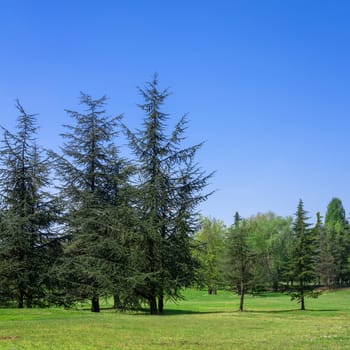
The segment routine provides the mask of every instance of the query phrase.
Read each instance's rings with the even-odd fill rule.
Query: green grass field
[[[284,295],[265,294],[255,297],[247,296],[246,303],[247,312],[238,313],[238,297],[228,292],[221,292],[217,295],[207,295],[205,291],[190,290],[185,293],[186,299],[176,305],[169,303],[166,308],[166,314],[162,316],[151,316],[141,313],[119,313],[107,309],[98,314],[92,314],[88,310],[36,309],[28,310],[0,309],[0,349],[12,350],[27,349],[62,349],[83,350],[144,349],[276,349],[282,350],[287,349],[350,349],[350,290],[323,293],[319,299],[306,299],[307,312],[299,311],[297,304]]]

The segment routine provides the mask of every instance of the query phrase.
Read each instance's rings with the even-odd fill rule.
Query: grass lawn
[[[275,349],[283,350],[288,349],[350,349],[350,290],[343,290],[335,292],[324,292],[318,300],[306,299],[307,312],[298,311],[298,305],[294,302],[290,302],[288,296],[277,294],[266,294],[254,297],[248,296],[245,303],[248,312],[238,313],[238,297],[228,292],[221,292],[217,295],[207,295],[205,291],[190,290],[185,293],[186,299],[175,305],[170,303],[166,305],[166,314],[162,316],[151,316],[140,313],[119,313],[107,309],[98,314],[93,314],[86,310],[38,309],[27,310],[7,309],[0,309],[0,349],[12,350],[27,349],[70,349],[74,350],[151,349]]]

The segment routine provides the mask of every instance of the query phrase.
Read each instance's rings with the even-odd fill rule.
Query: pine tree
[[[119,156],[113,140],[117,133],[116,129],[121,117],[108,117],[104,108],[106,101],[106,96],[96,100],[87,94],[81,93],[80,102],[87,109],[82,113],[70,110],[65,110],[75,121],[75,125],[65,125],[67,132],[62,135],[66,142],[62,148],[63,157],[58,157],[57,169],[61,182],[61,197],[65,199],[66,209],[67,241],[64,260],[61,266],[57,266],[56,273],[64,283],[65,288],[62,298],[69,300],[83,300],[87,298],[91,300],[91,311],[96,312],[100,311],[99,298],[103,295],[108,295],[114,287],[112,275],[115,270],[120,271],[121,266],[124,262],[120,258],[122,251],[120,236],[123,232],[119,218],[122,199],[120,193],[123,187],[125,164]]]
[[[248,221],[241,218],[236,211],[234,218],[234,224],[229,231],[226,243],[226,273],[229,284],[235,289],[240,296],[240,300],[239,311],[243,312],[244,308],[244,298],[246,293],[252,285],[254,281],[255,260],[256,256],[249,242],[249,237],[251,230]]]
[[[16,300],[18,308],[29,307],[43,303],[48,289],[48,266],[52,263],[56,253],[56,248],[59,248],[58,238],[54,232],[53,227],[57,213],[57,206],[54,198],[45,190],[49,184],[49,161],[43,157],[43,153],[36,144],[35,136],[37,129],[35,115],[28,114],[17,99],[16,108],[20,114],[17,121],[17,133],[12,133],[5,128],[2,142],[0,175],[3,211],[1,219],[0,242],[0,255],[1,301]]]
[[[307,223],[308,218],[307,213],[304,209],[302,200],[300,200],[298,206],[295,219],[293,226],[294,236],[294,246],[292,260],[290,266],[292,279],[298,284],[291,293],[292,299],[296,299],[301,305],[301,310],[305,310],[305,296],[316,297],[319,295],[313,291],[314,286],[310,283],[314,281],[315,275],[315,246],[313,232],[310,228],[310,224]]]
[[[206,185],[210,176],[201,172],[194,160],[197,151],[201,145],[185,148],[181,148],[187,121],[185,116],[178,122],[170,136],[167,135],[167,123],[169,116],[160,109],[169,95],[169,90],[159,91],[157,76],[147,84],[145,89],[138,89],[145,102],[139,106],[145,114],[143,129],[135,133],[124,127],[128,136],[138,164],[139,174],[139,200],[138,204],[140,221],[139,234],[139,269],[134,280],[134,290],[139,297],[150,304],[150,314],[161,314],[163,310],[165,297],[175,299],[179,298],[181,288],[189,286],[193,280],[195,264],[191,254],[190,246],[191,238],[196,228],[196,215],[195,208],[200,201],[205,200],[207,196],[200,193]]]

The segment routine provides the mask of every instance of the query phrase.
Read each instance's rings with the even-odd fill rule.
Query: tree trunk
[[[301,310],[305,310],[304,294],[304,290],[303,283],[304,282],[300,281],[300,285],[301,287],[300,292],[300,296]]]
[[[244,306],[244,302],[245,288],[243,283],[241,283],[240,290],[241,294],[240,295],[240,304],[239,311],[242,312],[243,312]]]
[[[304,312],[305,308],[304,295],[302,295],[301,298],[301,310],[303,310]]]
[[[159,295],[158,302],[158,314],[163,314],[164,308],[164,300],[163,293],[160,297]]]
[[[158,314],[157,306],[157,302],[156,297],[152,295],[149,299],[150,309],[150,313],[151,315],[155,315]]]
[[[21,291],[20,291],[17,303],[18,308],[20,308],[20,309],[24,308],[24,293]]]
[[[213,294],[213,292],[212,288],[208,288],[208,294],[211,295]]]
[[[28,308],[32,308],[33,304],[33,301],[31,296],[28,296],[26,299],[26,307]]]
[[[91,312],[100,312],[99,298],[96,296],[94,296],[91,300]]]
[[[114,309],[119,309],[121,308],[119,295],[115,294],[114,297],[114,303],[113,305]]]
[[[277,279],[276,281],[274,278],[272,285],[272,288],[274,292],[277,292],[279,288],[279,284]]]

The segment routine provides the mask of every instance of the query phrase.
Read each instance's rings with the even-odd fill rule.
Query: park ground
[[[229,291],[219,291],[217,295],[208,295],[205,291],[189,290],[184,292],[185,299],[176,303],[167,303],[165,316],[150,316],[146,312],[120,313],[109,308],[108,301],[105,301],[105,307],[100,314],[91,313],[85,306],[70,310],[56,308],[38,309],[0,309],[0,349],[13,350],[46,350],[50,349],[79,350],[156,349],[249,349],[270,350],[301,349],[315,350],[350,349],[350,289],[334,291],[324,291],[319,299],[306,299],[307,311],[299,311],[297,302],[292,302],[287,295],[266,293],[256,296],[247,296],[245,305],[246,311],[242,313],[238,312],[239,298]]]

